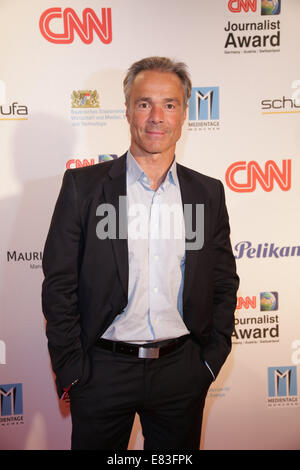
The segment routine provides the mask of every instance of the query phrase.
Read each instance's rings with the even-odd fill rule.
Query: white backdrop
[[[190,105],[190,111],[177,152],[178,162],[219,179],[224,183],[231,223],[233,245],[241,281],[232,354],[208,393],[203,425],[201,449],[300,449],[300,324],[297,298],[299,291],[299,235],[300,79],[299,42],[300,1],[282,0],[272,14],[267,9],[273,3],[266,0],[249,1],[155,0],[148,2],[137,0],[26,0],[0,0],[0,7],[0,110],[1,162],[0,185],[1,234],[0,249],[0,449],[69,449],[71,427],[69,410],[57,398],[47,348],[40,297],[42,279],[41,254],[64,171],[68,167],[97,163],[111,153],[120,156],[128,148],[129,134],[124,114],[122,80],[129,65],[140,58],[152,55],[164,55],[186,62],[190,68],[194,90]],[[130,441],[130,449],[142,449],[143,441],[139,423],[137,418]]]

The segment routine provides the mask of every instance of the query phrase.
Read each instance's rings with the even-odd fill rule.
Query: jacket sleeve
[[[215,377],[216,377],[231,350],[231,338],[234,327],[234,314],[236,306],[236,295],[239,284],[239,278],[236,272],[236,265],[230,241],[230,231],[229,220],[225,201],[225,197],[223,184],[219,181],[219,208],[213,235],[214,278],[213,295],[213,327],[211,340],[205,349],[205,358],[210,366]]]
[[[80,337],[81,330],[80,325],[80,314],[78,310],[77,292],[82,243],[82,229],[77,192],[72,171],[66,170],[59,196],[54,211],[45,245],[43,256],[43,270],[45,278],[42,287],[42,310],[47,321],[46,328],[47,341],[53,369],[56,375],[58,394],[62,394],[62,389],[81,377],[83,368],[83,352]]]

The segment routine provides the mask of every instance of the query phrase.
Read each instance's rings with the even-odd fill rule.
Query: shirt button
[[[153,289],[156,294],[158,292],[158,288],[157,287],[153,287],[155,288]]]
[[[154,255],[154,259],[157,260],[159,259],[159,256],[158,255]]]

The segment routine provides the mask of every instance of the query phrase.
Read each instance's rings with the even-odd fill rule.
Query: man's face
[[[139,156],[158,154],[169,151],[174,153],[177,140],[180,138],[182,126],[186,116],[186,106],[184,106],[184,97],[182,84],[178,76],[174,73],[166,73],[153,70],[154,71],[143,71],[138,74],[134,80],[131,89],[130,99],[126,111],[127,119],[130,125],[131,139],[131,150],[134,155]]]

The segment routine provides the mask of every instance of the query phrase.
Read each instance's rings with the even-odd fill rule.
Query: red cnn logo
[[[252,308],[255,309],[256,307],[256,298],[255,296],[251,298],[248,296],[244,297],[246,298],[240,297],[237,298],[237,303],[236,307],[237,311],[239,309],[245,308],[246,309]]]
[[[245,12],[249,12],[249,8],[254,12],[256,11],[257,7],[257,0],[229,0],[228,5],[229,10],[232,12],[237,13],[241,12],[242,8]]]
[[[91,160],[85,159],[82,160],[78,159],[72,159],[67,161],[66,166],[67,169],[78,168],[94,165],[95,163],[95,159],[93,158],[89,159]]]
[[[101,21],[99,19],[91,8],[87,8],[83,10],[83,20],[81,21],[74,10],[71,8],[67,8],[63,10],[57,7],[48,9],[41,15],[39,23],[40,30],[44,38],[48,41],[57,44],[69,44],[73,42],[74,38],[74,29],[85,44],[90,44],[93,40],[93,30],[95,32],[101,41],[105,44],[109,44],[112,40],[111,8],[101,8],[101,12],[102,16]],[[50,22],[55,19],[63,19],[63,33],[55,33],[50,27]]]
[[[247,163],[244,161],[235,162],[227,169],[225,177],[227,186],[232,190],[236,192],[253,192],[256,188],[257,181],[261,186],[263,190],[269,192],[273,190],[274,182],[275,180],[282,191],[288,191],[291,187],[291,159],[282,161],[282,172],[278,167],[274,161],[270,160],[266,162],[264,172],[260,167],[258,163],[254,161]],[[236,172],[246,172],[246,183],[241,183],[236,181]]]

